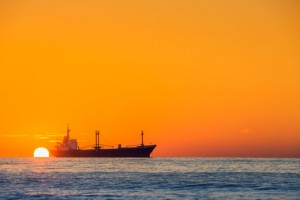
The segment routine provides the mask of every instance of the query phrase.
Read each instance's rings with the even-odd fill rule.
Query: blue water
[[[300,159],[245,159],[217,158],[153,158],[149,159],[123,158],[48,158],[44,159],[30,158],[0,158],[0,199],[97,199],[219,199],[300,199]]]

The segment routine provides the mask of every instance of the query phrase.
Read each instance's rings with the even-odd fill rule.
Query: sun
[[[34,157],[39,157],[42,158],[40,157],[46,158],[44,157],[49,157],[49,152],[46,148],[42,147],[38,147],[40,148],[35,149],[34,153]]]

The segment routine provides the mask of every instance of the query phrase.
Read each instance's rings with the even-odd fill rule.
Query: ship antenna
[[[69,128],[69,123],[67,126],[67,137],[69,141],[70,130],[71,131]]]
[[[143,138],[144,134],[142,130],[141,137],[142,135],[142,141],[141,146],[144,146]]]

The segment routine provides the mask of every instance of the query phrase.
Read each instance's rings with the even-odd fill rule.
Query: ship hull
[[[56,157],[149,157],[156,146],[157,145],[144,145],[146,146],[131,147],[112,149],[102,149],[78,150],[73,150],[63,151],[55,150],[51,151],[51,154]]]

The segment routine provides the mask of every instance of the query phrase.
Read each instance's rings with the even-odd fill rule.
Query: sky
[[[151,156],[251,157],[300,157],[300,2],[295,0],[231,0],[227,1],[219,0],[206,1],[202,0],[112,0],[107,1],[89,0],[32,0],[28,1],[16,0],[1,0],[0,8],[0,157],[32,157],[34,149],[41,146],[53,149],[57,141],[62,139],[69,123],[72,138],[78,139],[79,146],[83,147],[94,144],[95,130],[100,130],[100,143],[110,145],[131,145],[140,144],[140,134],[143,129],[145,144],[158,144]]]

